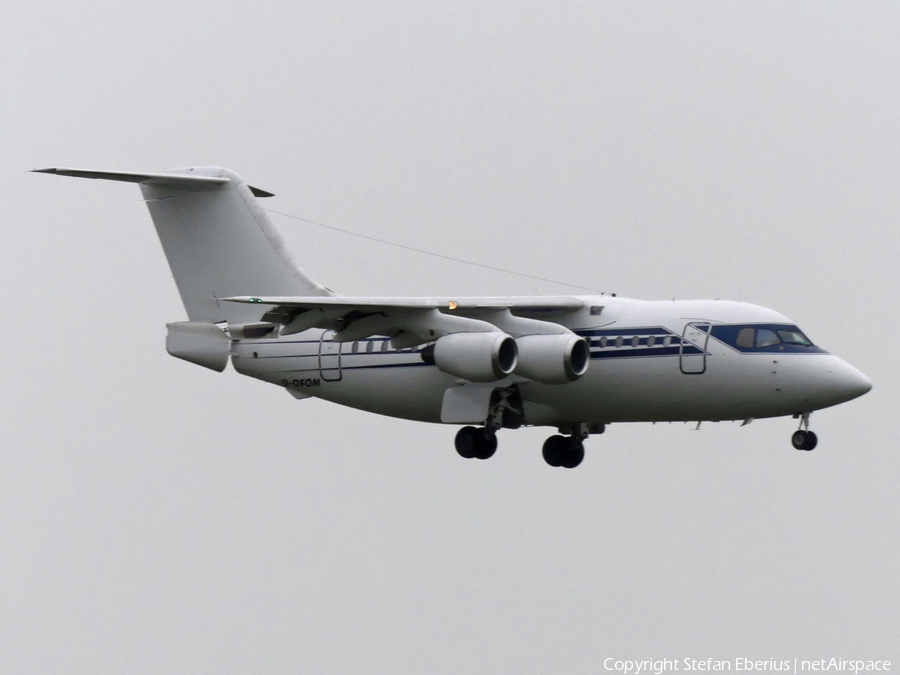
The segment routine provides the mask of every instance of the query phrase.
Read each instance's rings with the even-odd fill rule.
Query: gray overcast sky
[[[603,658],[852,658],[900,660],[897,413],[900,370],[892,341],[900,332],[897,311],[900,7],[896,3],[754,2],[154,2],[75,0],[8,4],[0,30],[0,199],[0,281],[6,290],[0,479],[0,671],[20,673],[474,672],[598,673]],[[718,297],[755,302],[788,314],[818,342],[868,373],[876,388],[862,399],[812,416],[821,443],[813,454],[790,449],[791,420],[709,425],[697,433],[682,425],[619,425],[591,441],[578,471],[552,471],[540,459],[544,430],[502,432],[500,450],[490,462],[463,462],[451,448],[455,429],[385,419],[290,395],[228,371],[220,376],[171,358],[164,351],[165,324],[185,315],[136,187],[25,173],[49,165],[134,170],[221,164],[277,195],[268,207],[462,258],[638,297]],[[275,216],[298,259],[314,278],[344,294],[559,294],[568,289],[399,251]]]

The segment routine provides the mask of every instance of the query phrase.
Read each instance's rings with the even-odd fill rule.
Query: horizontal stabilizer
[[[230,182],[230,178],[219,176],[208,176],[185,173],[153,172],[154,173],[119,172],[49,167],[50,168],[35,169],[33,172],[67,176],[137,183],[165,187],[188,189],[208,189],[222,186]]]
[[[129,172],[118,172],[51,167],[39,169],[34,169],[33,172],[67,176],[137,183],[156,186],[194,190],[215,188],[229,183],[232,179],[222,176],[208,176],[190,173],[176,172],[153,172],[149,173]],[[249,190],[257,198],[274,197],[274,193],[252,186],[248,185]]]

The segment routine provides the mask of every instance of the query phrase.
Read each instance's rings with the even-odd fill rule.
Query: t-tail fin
[[[239,323],[258,320],[258,310],[235,303],[219,302],[219,298],[238,296],[332,296],[332,292],[311,280],[299,267],[256,198],[271,194],[248,185],[235,173],[219,167],[193,167],[153,173],[133,173],[54,168],[35,170],[44,173],[139,183],[190,321]]]

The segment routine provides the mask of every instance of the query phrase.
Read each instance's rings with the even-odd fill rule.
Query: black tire
[[[807,450],[807,432],[800,430],[794,432],[791,438],[791,442],[793,447],[798,450]]]
[[[567,439],[563,436],[559,435],[555,435],[550,437],[544,442],[542,452],[544,459],[550,466],[557,467],[561,466],[567,449]]]
[[[466,426],[459,430],[455,438],[455,447],[458,454],[464,458],[469,459],[476,457],[482,444],[483,436],[480,429],[470,426]]]
[[[812,451],[817,445],[817,435],[813,432],[809,431],[807,434],[807,440],[805,450],[808,451]]]
[[[563,456],[561,464],[564,468],[571,469],[576,467],[584,460],[584,448],[581,440],[573,438],[568,438],[566,450]]]
[[[495,433],[486,429],[480,429],[481,440],[477,454],[475,456],[482,461],[488,459],[494,455],[498,446],[498,441]]]

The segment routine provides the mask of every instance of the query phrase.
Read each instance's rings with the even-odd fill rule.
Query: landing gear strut
[[[459,430],[455,439],[455,447],[460,456],[468,459],[475,458],[485,460],[491,457],[496,451],[498,443],[496,435],[491,429],[466,426]]]
[[[801,428],[794,432],[791,438],[791,442],[794,448],[798,450],[809,451],[813,450],[817,444],[817,437],[815,433],[809,430],[809,419],[810,413],[806,412],[799,415],[801,419],[800,426]]]

